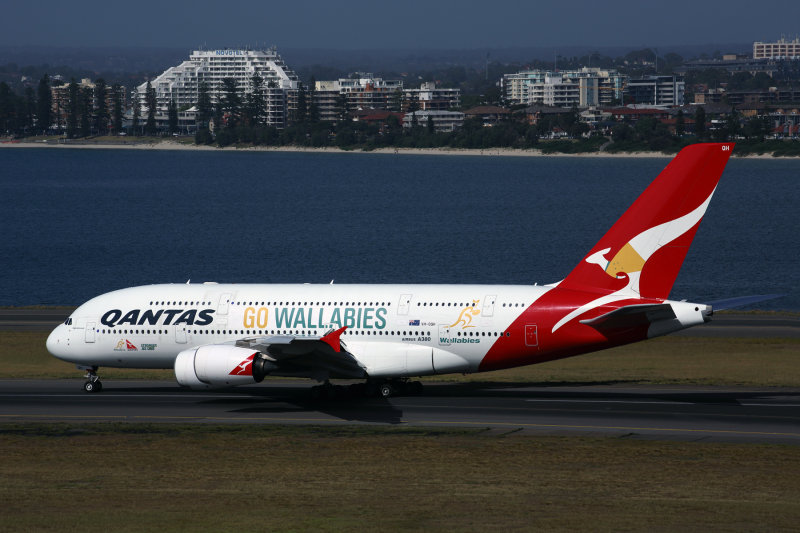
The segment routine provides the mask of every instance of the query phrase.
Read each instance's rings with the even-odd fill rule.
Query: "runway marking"
[[[571,403],[608,403],[631,404],[647,404],[670,405],[680,404],[687,405],[693,405],[697,402],[675,401],[648,401],[626,400],[598,400],[564,399],[526,399],[525,402],[548,402]]]
[[[725,430],[701,429],[676,428],[638,427],[614,426],[593,426],[571,425],[543,424],[519,423],[511,423],[499,422],[495,423],[485,422],[474,422],[428,421],[420,423],[433,424],[458,425],[462,424],[473,425],[496,425],[514,427],[530,427],[553,428],[580,429],[594,429],[638,431],[686,432],[701,433],[717,433],[722,434],[745,435],[780,436],[800,437],[800,433],[764,432]]]
[[[777,407],[800,407],[800,403],[789,404],[769,403],[749,403],[738,402],[743,406],[754,406]]]
[[[73,394],[40,394],[28,393],[14,394],[6,393],[0,394],[0,397],[26,397],[59,398],[63,397],[80,399],[103,398],[169,398],[173,399],[188,398],[215,398],[226,399],[249,398],[261,398],[261,396],[241,395],[213,395],[215,394],[201,395],[195,394],[187,395],[178,393],[172,394],[120,394],[110,393],[103,395],[90,395],[85,393],[77,392]]]
[[[0,418],[17,418],[21,417],[28,418],[73,418],[77,419],[94,418],[100,419],[117,418],[125,419],[129,417],[125,415],[58,415],[36,414],[0,414]]]
[[[396,425],[443,425],[492,426],[534,428],[567,429],[643,431],[701,433],[731,435],[778,436],[800,438],[800,433],[770,432],[704,429],[614,426],[570,425],[502,422],[440,421],[432,420],[430,421],[402,421]],[[20,417],[53,418],[53,419],[66,418],[72,419],[87,418],[93,419],[110,418],[153,420],[241,421],[307,422],[335,422],[341,424],[356,424],[357,422],[332,418],[289,418],[267,417],[215,417],[193,416],[152,416],[138,415],[134,416],[96,415],[42,415],[0,414],[2,418]],[[387,423],[373,422],[366,422],[373,425],[387,425]]]

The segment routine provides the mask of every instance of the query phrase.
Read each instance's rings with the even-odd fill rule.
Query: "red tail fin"
[[[642,297],[667,298],[733,148],[734,143],[695,144],[683,149],[679,153],[584,258],[560,284],[562,288],[603,292],[613,292],[627,288]]]

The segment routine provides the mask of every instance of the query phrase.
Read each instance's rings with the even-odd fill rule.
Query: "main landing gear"
[[[98,368],[97,366],[79,366],[76,367],[82,370],[86,370],[87,374],[83,377],[87,379],[83,386],[84,391],[88,393],[96,393],[102,391],[102,384],[96,372]]]
[[[405,396],[420,395],[423,390],[422,382],[403,379],[394,379],[392,380],[369,380],[365,383],[357,383],[346,386],[334,385],[329,382],[310,388],[311,400],[332,400],[353,398],[374,397],[387,398],[400,395]]]
[[[407,396],[413,396],[421,394],[423,390],[423,386],[421,382],[417,381],[410,381],[406,379],[395,379],[393,380],[383,380],[375,382],[368,382],[366,386],[367,396],[377,396],[383,398],[387,398],[398,395]]]

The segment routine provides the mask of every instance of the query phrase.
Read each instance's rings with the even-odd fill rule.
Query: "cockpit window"
[[[68,317],[64,323],[66,325],[72,325],[72,318],[70,317],[69,319]]]

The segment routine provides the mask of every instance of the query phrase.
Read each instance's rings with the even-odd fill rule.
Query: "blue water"
[[[358,283],[549,283],[563,278],[667,163],[666,159],[476,157],[423,155],[28,149],[2,149],[0,161],[0,305],[77,304],[106,291],[139,284],[192,281]],[[798,232],[800,162],[793,160],[731,160],[671,295],[699,302],[746,294],[788,292],[789,296],[761,305],[765,308],[800,310],[800,239]]]

